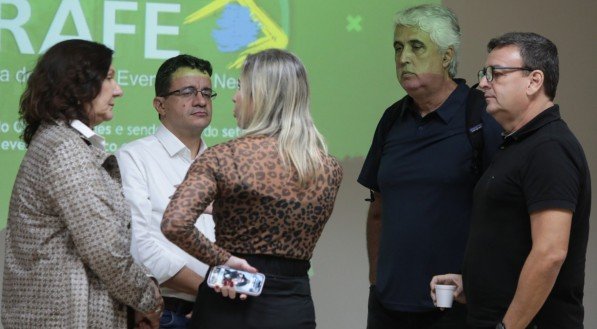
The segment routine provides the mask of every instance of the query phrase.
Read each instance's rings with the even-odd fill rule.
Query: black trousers
[[[380,302],[375,291],[374,286],[370,287],[368,311],[367,329],[466,329],[471,328],[466,325],[466,309],[465,305],[454,302],[452,308],[442,311],[438,309],[426,312],[403,312],[386,309]]]
[[[309,279],[307,275],[308,262],[304,261],[297,265],[294,261],[288,261],[272,257],[254,256],[250,257],[243,255],[242,257],[266,275],[264,287],[260,296],[250,296],[245,300],[236,299],[232,300],[217,293],[204,282],[200,285],[189,328],[204,329],[312,329],[316,328],[314,306],[311,296]],[[282,273],[286,275],[270,274],[272,272]]]

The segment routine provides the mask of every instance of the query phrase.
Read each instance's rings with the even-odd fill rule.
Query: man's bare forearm
[[[204,278],[202,277],[187,267],[185,265],[177,274],[172,277],[161,284],[161,286],[172,289],[177,291],[195,296],[197,295],[199,285],[200,285]]]
[[[531,230],[533,246],[525,262],[520,274],[516,292],[503,320],[507,329],[525,329],[539,311],[547,299],[555,283],[560,270],[567,254],[572,217],[572,211],[554,209],[541,211],[531,214]]]

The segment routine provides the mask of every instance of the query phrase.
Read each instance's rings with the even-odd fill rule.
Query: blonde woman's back
[[[213,170],[217,184],[218,196],[214,204],[214,215],[218,221],[216,228],[216,238],[219,246],[229,251],[237,253],[271,255],[287,258],[307,260],[311,258],[316,242],[332,212],[334,203],[342,177],[342,169],[335,158],[325,155],[323,169],[310,183],[302,186],[298,182],[296,171],[290,166],[284,166],[279,155],[277,138],[264,136],[246,136],[210,148],[190,169],[188,179],[192,179],[195,171]],[[199,180],[206,179],[198,176]]]

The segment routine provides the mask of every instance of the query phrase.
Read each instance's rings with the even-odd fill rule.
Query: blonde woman
[[[239,89],[232,100],[235,104],[234,114],[240,127],[246,131],[243,136],[209,149],[191,167],[186,178],[177,190],[164,214],[162,230],[166,237],[202,261],[213,266],[223,264],[239,269],[253,272],[258,270],[267,276],[262,294],[257,297],[235,299],[234,287],[223,287],[215,291],[203,283],[200,287],[190,328],[315,328],[315,317],[307,273],[315,245],[331,213],[342,177],[342,170],[337,160],[329,155],[322,137],[314,126],[310,113],[310,93],[305,68],[297,57],[283,50],[271,49],[247,57],[239,81]],[[216,223],[216,245],[194,228],[194,220],[213,201],[213,217]]]

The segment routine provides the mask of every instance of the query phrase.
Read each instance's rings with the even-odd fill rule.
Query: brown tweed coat
[[[6,232],[5,263],[2,299],[2,322],[5,328],[126,328],[126,304],[144,312],[154,310],[158,304],[155,294],[155,286],[142,268],[135,264],[129,253],[130,241],[130,211],[122,194],[118,166],[114,157],[95,147],[89,145],[80,133],[63,123],[42,125],[34,137],[21,164],[13,189]]]

